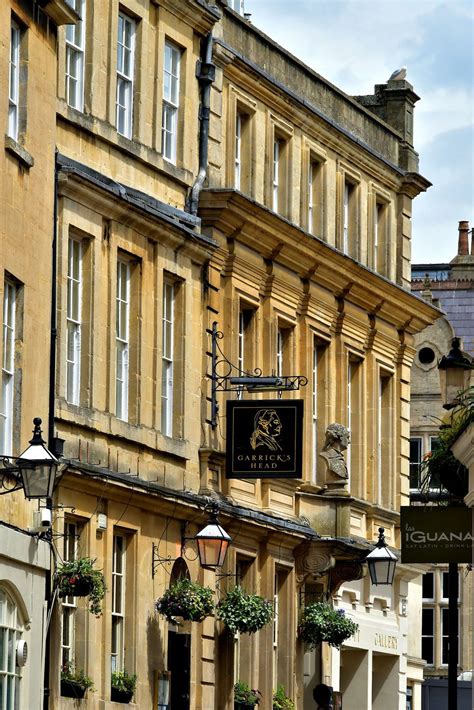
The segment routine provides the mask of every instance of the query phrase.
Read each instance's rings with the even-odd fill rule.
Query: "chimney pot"
[[[468,235],[469,229],[469,221],[459,221],[459,227],[458,250],[458,256],[469,256],[469,239]]]

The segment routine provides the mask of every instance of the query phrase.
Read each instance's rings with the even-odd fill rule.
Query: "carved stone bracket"
[[[300,545],[295,552],[296,562],[296,571],[298,584],[303,584],[309,578],[313,579],[322,576],[332,569],[336,563],[333,553],[333,546],[331,542],[324,544],[324,541],[308,541]]]
[[[327,595],[334,595],[342,584],[346,582],[363,578],[366,572],[364,564],[359,561],[337,558],[342,553],[337,548],[336,540],[316,540],[303,542],[295,551],[297,584],[301,586],[307,582],[327,576]]]
[[[328,587],[328,592],[330,595],[334,595],[343,583],[363,578],[365,576],[366,570],[364,566],[361,562],[344,560],[337,560],[335,567],[329,572]]]

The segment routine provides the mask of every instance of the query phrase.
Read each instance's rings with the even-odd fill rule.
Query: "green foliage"
[[[128,674],[127,671],[118,671],[116,672],[112,672],[111,679],[111,686],[116,689],[120,691],[126,692],[130,692],[134,693],[136,688],[137,680],[137,674]]]
[[[295,710],[295,705],[294,701],[289,698],[286,694],[285,689],[283,685],[279,685],[277,689],[273,695],[273,710]]]
[[[441,485],[455,497],[462,498],[466,495],[468,487],[468,470],[461,462],[457,460],[452,452],[451,447],[464,430],[474,421],[474,388],[472,387],[458,394],[459,404],[452,410],[449,423],[443,422],[438,430],[438,441],[436,447],[425,456],[421,466],[422,490],[436,489]]]
[[[89,611],[99,618],[102,613],[102,601],[105,595],[107,589],[102,571],[94,569],[95,559],[85,557],[71,561],[67,561],[57,566],[55,576],[60,598],[63,597],[74,595],[78,582],[86,582],[89,586]]]
[[[155,606],[158,613],[164,616],[170,623],[177,623],[176,617],[181,617],[185,620],[200,622],[213,613],[214,607],[213,596],[214,592],[208,587],[203,586],[186,578],[180,578],[168,588],[162,597],[156,601]]]
[[[225,598],[219,602],[216,608],[216,612],[217,618],[225,624],[232,633],[255,633],[265,625],[271,621],[273,617],[273,604],[269,601],[258,595],[245,592],[239,585],[228,592]]]
[[[255,689],[251,689],[247,683],[242,681],[237,681],[234,686],[234,702],[239,703],[250,706],[259,704],[261,695],[260,691]]]
[[[311,650],[323,642],[338,648],[359,629],[358,625],[346,616],[344,610],[340,609],[335,610],[327,602],[316,602],[305,607],[302,612],[299,623],[298,630],[298,634]]]
[[[83,670],[76,670],[72,662],[68,662],[62,665],[61,672],[61,680],[69,681],[74,682],[81,686],[85,690],[89,689],[93,689],[93,682],[91,678],[86,675]]]

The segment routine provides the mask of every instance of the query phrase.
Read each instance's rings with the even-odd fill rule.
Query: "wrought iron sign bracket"
[[[166,556],[166,557],[161,556],[159,550],[159,544],[152,543],[152,577],[153,579],[159,566],[163,566],[167,564],[174,563],[180,557],[182,557],[185,549],[186,541],[194,538],[185,537],[186,530],[189,523],[185,520],[181,526],[181,542],[180,555],[177,557]]]
[[[17,460],[13,457],[3,455],[0,458],[4,470],[0,469],[0,488],[5,490],[0,490],[0,495],[8,494],[23,488],[22,480],[19,471],[19,467],[12,464]],[[12,485],[9,485],[11,481]]]
[[[217,392],[236,392],[241,394],[245,388],[249,393],[268,392],[277,392],[280,398],[283,391],[296,391],[302,386],[306,386],[308,381],[305,376],[297,375],[286,376],[282,375],[263,376],[261,368],[256,368],[252,371],[244,371],[229,361],[219,345],[219,340],[223,339],[223,333],[217,329],[217,322],[213,322],[211,330],[207,329],[207,333],[211,336],[211,418],[210,422],[213,429],[217,427],[219,408],[217,397]]]

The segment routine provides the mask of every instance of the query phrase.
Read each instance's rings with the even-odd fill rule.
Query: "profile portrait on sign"
[[[254,430],[250,438],[250,445],[254,451],[259,447],[267,448],[272,451],[281,451],[282,448],[278,440],[282,430],[282,423],[275,409],[259,409],[256,413],[254,419]]]

